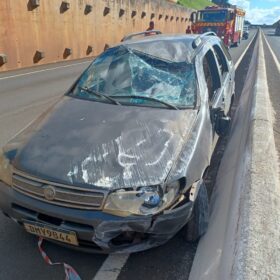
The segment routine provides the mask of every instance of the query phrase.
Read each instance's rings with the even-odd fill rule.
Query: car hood
[[[64,97],[61,101],[38,121],[21,134],[18,138],[25,139],[25,143],[19,148],[13,164],[15,168],[31,175],[55,182],[66,184],[114,189],[119,188],[131,188],[139,186],[156,185],[164,182],[174,162],[177,158],[196,118],[197,110],[175,110],[156,108],[114,105],[83,100],[68,97]]]

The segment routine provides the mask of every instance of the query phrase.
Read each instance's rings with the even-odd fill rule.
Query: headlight
[[[104,207],[104,211],[120,216],[139,215],[146,215],[155,214],[163,210],[172,204],[174,200],[178,195],[180,184],[178,180],[177,182],[167,185],[165,192],[164,193],[161,186],[140,187],[136,191],[122,190],[124,189],[118,190],[110,194],[107,199]]]
[[[2,181],[7,184],[11,186],[12,184],[12,167],[11,167],[9,159],[6,157],[3,151],[3,149],[0,149],[0,181]]]

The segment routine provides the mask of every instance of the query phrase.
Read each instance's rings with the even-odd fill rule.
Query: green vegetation
[[[179,0],[178,3],[179,4],[187,7],[188,8],[197,9],[195,10],[203,9],[207,6],[210,6],[215,5],[214,3],[207,0]]]

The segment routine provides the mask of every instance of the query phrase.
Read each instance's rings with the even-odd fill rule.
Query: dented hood
[[[52,181],[67,184],[114,189],[160,184],[165,180],[185,141],[196,117],[197,111],[193,110],[175,110],[156,108],[114,105],[64,97],[41,121],[34,124],[21,134],[20,138],[25,139],[24,133],[29,133],[28,139],[19,149],[13,164],[15,168],[32,175]]]

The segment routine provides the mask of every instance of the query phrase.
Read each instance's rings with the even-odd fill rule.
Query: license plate
[[[77,237],[75,232],[64,230],[58,229],[54,227],[47,225],[47,226],[43,224],[27,221],[29,222],[24,222],[24,227],[26,231],[32,234],[49,239],[50,239],[61,242],[78,246],[78,242]]]

